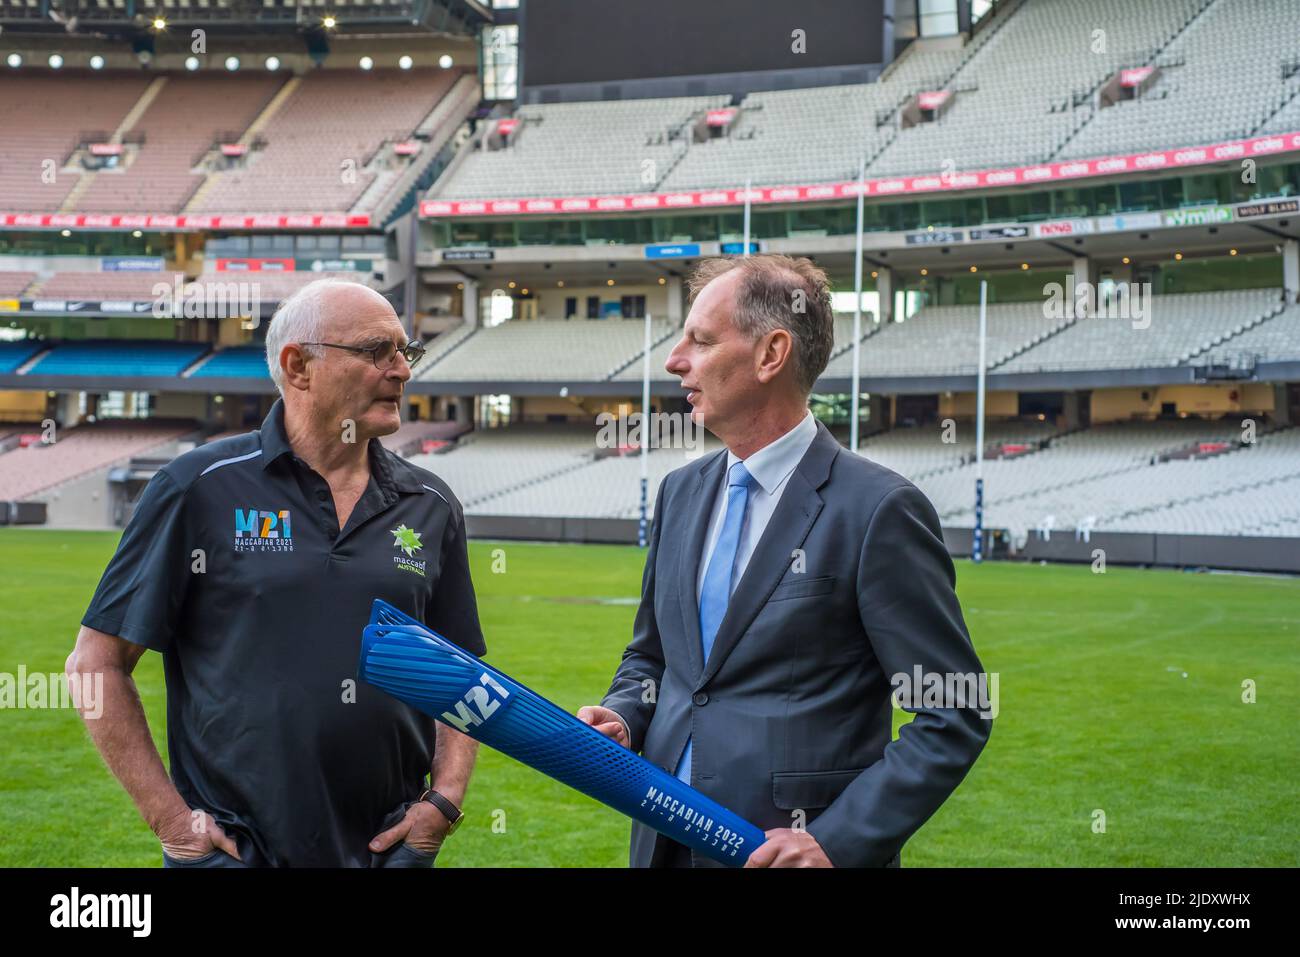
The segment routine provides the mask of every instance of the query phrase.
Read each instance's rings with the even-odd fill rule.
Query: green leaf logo
[[[403,524],[391,531],[395,538],[394,547],[400,548],[408,557],[412,557],[416,551],[420,550],[422,546],[420,534]]]

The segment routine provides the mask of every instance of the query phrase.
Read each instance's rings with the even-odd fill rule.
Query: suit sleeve
[[[661,529],[666,519],[663,507],[667,479],[660,486],[656,499],[653,527],[644,569],[641,598],[634,624],[633,639],[626,649],[609,689],[601,703],[618,714],[628,730],[631,750],[640,753],[649,726],[654,714],[664,671],[664,657],[655,611],[655,565]],[[647,694],[646,680],[652,682],[653,694]]]
[[[980,676],[983,671],[966,629],[954,588],[955,574],[933,505],[913,486],[905,484],[886,494],[872,516],[860,555],[857,582],[860,617],[875,656],[892,686],[895,675],[913,676],[918,665],[924,675]],[[991,718],[982,717],[978,697],[956,701],[957,707],[921,707],[921,694],[901,704],[915,717],[884,750],[882,758],[858,775],[807,829],[836,866],[882,866],[889,862],[912,834],[926,822],[956,788],[976,760],[991,733]]]

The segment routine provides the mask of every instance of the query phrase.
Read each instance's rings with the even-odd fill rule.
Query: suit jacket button
[[[693,701],[697,706],[702,706],[706,705],[709,699],[707,694],[701,691],[694,694]]]

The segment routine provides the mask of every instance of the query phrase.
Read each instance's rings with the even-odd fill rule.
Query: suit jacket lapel
[[[679,557],[678,592],[678,603],[681,610],[683,629],[692,668],[692,675],[698,677],[703,669],[702,639],[699,622],[699,610],[696,584],[712,511],[728,457],[725,450],[699,465],[688,509],[686,530],[682,540],[682,550]]]
[[[819,421],[818,434],[791,476],[731,598],[700,681],[701,686],[711,680],[780,582],[792,560],[792,553],[803,544],[824,504],[818,490],[828,477],[830,465],[841,446]],[[696,620],[695,635],[700,635]]]

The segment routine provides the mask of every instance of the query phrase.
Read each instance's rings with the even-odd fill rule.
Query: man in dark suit
[[[844,449],[808,411],[808,395],[831,354],[833,324],[827,276],[806,259],[755,256],[703,262],[690,283],[692,308],[665,368],[682,379],[692,414],[728,446],[724,451],[672,472],[659,487],[634,634],[602,704],[581,708],[579,717],[765,830],[767,841],[752,853],[747,866],[898,866],[900,848],[958,786],[989,738],[992,712],[960,693],[939,702],[901,693],[903,707],[917,716],[891,743],[891,691],[904,691],[918,672],[958,690],[984,678],[954,591],[955,576],[933,505],[905,478]],[[639,823],[632,824],[631,866],[709,866],[712,862]]]

